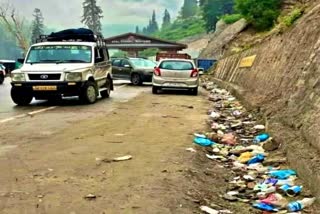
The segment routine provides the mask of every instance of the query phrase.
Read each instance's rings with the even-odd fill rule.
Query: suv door
[[[108,62],[104,53],[103,48],[97,48],[96,46],[95,51],[95,68],[94,77],[97,83],[99,88],[104,85],[105,85],[108,71]]]

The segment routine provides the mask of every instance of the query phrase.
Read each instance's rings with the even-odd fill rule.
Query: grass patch
[[[280,23],[281,23],[287,27],[290,27],[291,26],[303,15],[304,11],[302,8],[295,8],[295,9],[288,14],[288,15],[281,17],[280,18]]]
[[[232,24],[238,21],[242,18],[242,15],[240,14],[228,14],[221,17],[221,19],[227,24]]]

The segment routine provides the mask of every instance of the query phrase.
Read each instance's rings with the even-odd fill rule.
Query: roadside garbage
[[[246,153],[242,153],[238,159],[239,162],[242,163],[247,163],[253,156],[254,155],[250,152],[244,152]]]
[[[270,135],[269,137],[269,134],[268,134],[264,133],[266,134],[261,134],[255,137],[253,142],[257,144],[258,143],[264,142],[269,139]]]
[[[294,202],[289,203],[287,209],[288,207],[288,211],[293,212],[299,211],[302,210],[307,207],[312,205],[315,201],[317,199],[313,198],[305,198],[305,199]]]
[[[257,125],[253,127],[255,128],[253,129],[260,130],[265,130],[265,126],[263,125]]]
[[[280,187],[280,189],[284,192],[290,197],[294,197],[300,194],[300,191],[301,193],[303,187],[301,186],[293,186],[286,184]]]
[[[249,165],[257,163],[259,163],[263,162],[265,158],[264,155],[260,154],[256,156],[249,160],[248,163]]]
[[[277,170],[273,171],[270,171],[269,174],[270,176],[280,179],[286,179],[290,177],[291,176],[295,176],[296,174],[297,173],[293,170]]]
[[[236,145],[236,139],[234,135],[235,134],[229,133],[227,134],[225,134],[222,139],[221,141],[223,144],[232,145]]]
[[[133,158],[131,155],[128,155],[126,156],[115,158],[114,157],[113,161],[117,162],[129,160]]]
[[[206,121],[210,128],[209,133],[201,132],[206,134],[195,134],[194,143],[206,147],[206,157],[215,162],[219,162],[221,167],[232,170],[230,174],[230,178],[224,178],[227,184],[226,191],[219,196],[229,202],[245,203],[250,204],[255,208],[264,211],[263,213],[280,212],[278,213],[298,212],[314,203],[315,198],[307,198],[302,200],[292,199],[302,193],[303,187],[296,184],[297,175],[296,171],[289,169],[285,169],[286,158],[281,156],[270,153],[280,147],[280,143],[274,140],[270,134],[266,133],[266,126],[263,124],[258,124],[259,119],[254,115],[249,113],[228,91],[221,89],[211,82],[203,84],[205,88],[210,91],[209,100],[212,101],[212,107],[208,112],[208,118]],[[223,213],[222,210],[215,209],[205,206],[200,207],[203,212],[218,214]],[[191,147],[186,151],[195,152]],[[228,209],[226,213],[232,213]]]
[[[87,194],[89,195],[84,196],[84,199],[89,200],[95,200],[97,198],[96,195],[92,194]]]
[[[201,211],[202,211],[209,214],[219,214],[219,211],[218,211],[206,206],[202,206],[200,207]]]
[[[263,203],[257,203],[253,205],[253,207],[264,211],[278,212],[279,211],[275,206]]]
[[[200,137],[195,137],[194,142],[195,143],[201,146],[208,147],[214,145],[212,144],[216,144],[214,142],[206,138]]]
[[[196,150],[193,148],[188,148],[185,150],[193,153],[196,153]]]
[[[285,208],[285,207],[288,203],[288,202],[282,195],[275,193],[277,194],[271,194],[266,198],[259,201],[262,203],[267,204],[277,207]]]

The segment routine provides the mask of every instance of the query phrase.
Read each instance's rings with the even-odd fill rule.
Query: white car
[[[192,60],[180,59],[164,59],[159,62],[158,67],[155,67],[153,77],[153,82],[152,80],[153,85],[152,90],[154,94],[158,94],[158,90],[164,89],[186,89],[190,91],[194,95],[198,95],[199,79],[199,72],[197,68]]]

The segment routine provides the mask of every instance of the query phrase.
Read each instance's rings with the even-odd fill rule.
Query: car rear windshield
[[[192,63],[191,62],[183,61],[164,61],[160,64],[159,68],[161,69],[172,70],[193,70],[194,68]]]

